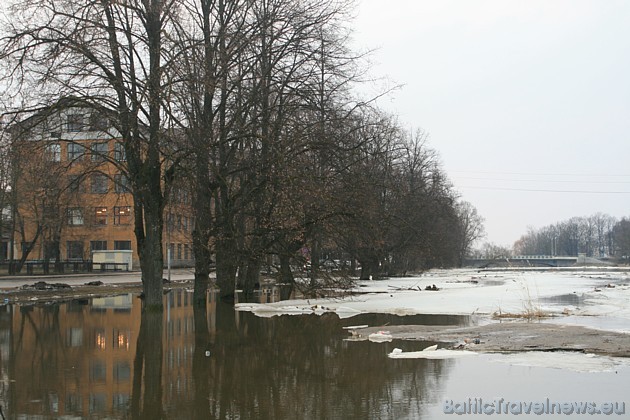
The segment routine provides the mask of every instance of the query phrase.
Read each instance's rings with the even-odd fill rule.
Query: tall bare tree
[[[162,308],[162,273],[163,267],[162,240],[164,192],[169,182],[169,168],[163,168],[163,146],[167,139],[162,124],[162,105],[164,97],[164,69],[169,63],[163,62],[163,53],[170,47],[164,34],[177,14],[175,0],[133,0],[119,1],[107,0],[84,2],[72,0],[28,0],[11,4],[9,19],[3,23],[6,33],[0,49],[0,58],[6,64],[12,88],[19,90],[28,108],[36,104],[50,104],[60,97],[80,97],[86,106],[112,116],[126,152],[129,176],[134,198],[135,216],[135,231],[138,247],[146,307]]]

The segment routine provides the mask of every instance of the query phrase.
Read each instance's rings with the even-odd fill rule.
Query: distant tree
[[[590,257],[602,257],[614,254],[612,230],[616,222],[616,218],[600,213],[585,217],[576,217],[547,226],[539,228],[528,227],[528,232],[517,241],[514,246],[515,253],[523,255],[558,255],[575,256],[579,253],[585,253]]]
[[[615,252],[618,257],[626,261],[630,260],[630,219],[625,217],[618,221],[613,228],[612,235],[614,239],[615,248]]]
[[[471,250],[473,244],[484,236],[484,220],[478,213],[476,209],[469,202],[461,201],[456,206],[460,232],[460,237],[459,256],[460,264],[462,264],[466,256]]]

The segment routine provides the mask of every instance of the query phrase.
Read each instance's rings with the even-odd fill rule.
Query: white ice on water
[[[528,311],[539,311],[556,316],[548,322],[573,324],[630,333],[630,272],[591,268],[582,270],[534,270],[480,271],[472,269],[444,270],[433,270],[417,277],[399,278],[377,281],[358,281],[355,291],[361,293],[341,298],[297,300],[263,304],[237,304],[236,310],[250,311],[258,316],[265,317],[287,314],[322,314],[328,312],[337,313],[340,318],[347,318],[364,313],[382,313],[400,315],[427,314],[460,315],[478,315],[482,322],[491,322],[493,313],[521,314]],[[562,352],[556,353],[523,352],[515,354],[498,355],[493,359],[516,365],[551,367],[584,371],[609,371],[619,364],[628,365],[616,358]],[[435,355],[419,354],[388,354],[393,358],[449,358],[462,351],[445,351]],[[439,291],[429,291],[424,288],[436,285]]]

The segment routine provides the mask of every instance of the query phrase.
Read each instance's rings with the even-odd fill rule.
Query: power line
[[[590,184],[630,184],[630,181],[598,181],[568,180],[528,179],[512,179],[500,178],[478,177],[461,177],[457,176],[452,179],[475,180],[487,180],[494,181],[517,182],[534,182],[557,183],[567,183]]]
[[[577,173],[545,173],[523,172],[513,172],[491,171],[460,170],[448,170],[447,173],[469,173],[473,174],[500,175],[513,175],[536,176],[561,176],[584,177],[625,177],[630,178],[630,174],[603,174],[599,173],[595,174]]]
[[[594,194],[630,194],[630,191],[604,191],[582,190],[560,190],[538,189],[513,188],[493,187],[464,186],[459,186],[458,188],[467,189],[473,189],[496,190],[512,191],[535,192],[564,193]]]

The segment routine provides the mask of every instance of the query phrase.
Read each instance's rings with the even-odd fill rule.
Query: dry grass
[[[493,318],[498,319],[526,319],[530,320],[533,319],[548,318],[554,316],[551,313],[543,311],[541,307],[534,299],[531,294],[528,286],[524,284],[523,289],[524,296],[523,307],[523,311],[518,313],[504,312],[499,308],[499,310],[493,313]]]

